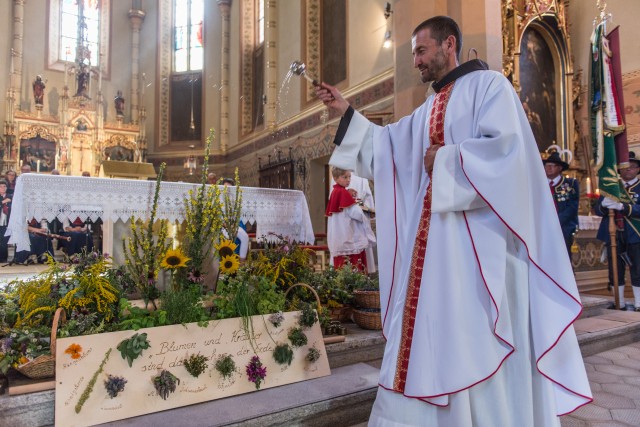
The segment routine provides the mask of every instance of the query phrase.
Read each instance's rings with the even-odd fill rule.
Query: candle
[[[36,163],[36,172],[39,173],[40,171],[40,159],[38,159]]]
[[[587,177],[586,180],[586,192],[587,194],[591,194],[592,193],[591,182],[590,177]]]
[[[596,188],[595,191],[596,196],[598,196],[599,198],[600,194],[599,188]]]

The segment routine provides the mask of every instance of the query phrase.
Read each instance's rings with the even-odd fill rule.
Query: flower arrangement
[[[187,358],[183,359],[183,364],[188,373],[197,378],[198,376],[206,370],[207,366],[208,357],[198,354],[193,354]]]
[[[82,348],[79,344],[73,343],[66,348],[64,354],[69,354],[72,359],[78,359],[83,356],[82,355]]]
[[[256,390],[260,390],[260,386],[266,377],[267,373],[267,368],[263,366],[263,365],[260,359],[257,355],[254,355],[249,362],[246,367],[246,373],[249,381],[255,383]]]
[[[6,374],[10,368],[14,368],[35,359],[40,356],[45,354],[49,354],[50,350],[49,343],[45,340],[48,340],[51,330],[46,327],[40,326],[41,327],[18,329],[12,329],[7,335],[0,339],[0,372]]]
[[[216,371],[218,371],[224,379],[230,378],[236,370],[236,366],[235,362],[231,356],[232,355],[224,354],[220,355],[216,361],[215,366]]]
[[[163,370],[161,373],[153,378],[153,383],[156,390],[159,396],[165,401],[171,393],[175,392],[177,385],[181,382],[177,377],[167,370]]]
[[[116,376],[108,374],[108,379],[104,381],[105,387],[110,398],[115,398],[120,392],[124,391],[125,385],[127,381],[124,377]]]
[[[170,244],[167,239],[167,221],[159,221],[159,231],[156,239],[154,232],[161,181],[166,165],[163,161],[160,167],[156,182],[150,218],[145,224],[132,218],[130,228],[131,236],[128,240],[128,244],[123,241],[123,250],[125,257],[125,265],[146,303],[151,301],[156,309],[154,300],[159,294],[156,284],[158,272],[160,267],[160,261],[164,256],[169,248]]]

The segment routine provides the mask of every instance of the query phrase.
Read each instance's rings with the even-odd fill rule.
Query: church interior
[[[510,0],[448,1],[316,0],[295,1],[111,0],[17,0],[2,2],[0,10],[4,20],[0,49],[4,54],[0,91],[6,97],[0,108],[4,123],[1,142],[1,171],[19,170],[25,161],[42,174],[57,169],[63,175],[79,176],[83,171],[97,177],[104,161],[140,162],[167,165],[165,180],[187,182],[197,180],[196,166],[202,165],[207,137],[213,129],[209,166],[219,177],[232,176],[237,167],[242,186],[297,189],[306,195],[315,232],[324,233],[324,210],[328,192],[328,161],[338,120],[316,98],[310,81],[290,73],[291,62],[303,61],[307,75],[338,87],[359,111],[378,124],[392,123],[413,110],[430,92],[420,81],[411,61],[411,29],[432,15],[450,15],[459,22],[464,38],[461,62],[477,57],[487,62],[491,69],[504,72],[520,94],[542,154],[552,145],[572,152],[568,174],[579,179],[585,191],[587,177],[596,187],[591,155],[588,117],[589,41],[596,21],[604,16],[610,29],[620,25],[622,78],[624,83],[629,146],[640,143],[637,85],[640,78],[640,61],[635,45],[639,29],[633,25],[635,2],[622,1]],[[581,215],[589,214],[588,198],[582,198]],[[86,27],[78,26],[80,15]]]
[[[412,57],[412,30],[425,19],[439,15],[451,16],[460,26],[463,42],[460,64],[477,57],[512,83],[530,123],[541,156],[527,160],[536,164],[556,154],[569,166],[562,174],[580,185],[579,223],[570,257],[580,293],[611,297],[605,244],[595,237],[601,220],[593,210],[600,193],[591,119],[593,39],[594,29],[603,24],[607,33],[618,28],[619,91],[623,96],[623,121],[629,150],[640,154],[640,53],[638,49],[640,2],[629,0],[72,0],[0,0],[0,53],[5,58],[0,65],[0,117],[4,118],[0,141],[0,175],[3,179],[24,173],[26,166],[34,174],[154,181],[162,166],[166,190],[179,199],[182,183],[200,183],[204,163],[220,185],[223,178],[237,178],[247,201],[258,206],[265,189],[297,190],[308,211],[309,227],[298,230],[323,265],[328,264],[326,207],[332,184],[329,162],[341,117],[318,100],[314,84],[319,81],[335,86],[358,112],[377,125],[390,125],[412,112],[434,92],[430,85],[422,83]],[[64,205],[74,210],[74,193],[87,222],[97,209],[86,200],[92,189],[70,187],[41,189],[43,193],[69,192]],[[110,234],[93,241],[104,248],[115,248],[130,226],[103,213]],[[382,337],[367,337],[375,354],[382,358]],[[140,197],[118,202],[136,205],[141,218],[147,211]],[[640,320],[623,320],[635,326],[632,342],[640,340]],[[583,355],[587,357],[605,349],[593,344]],[[640,397],[635,397],[634,416],[640,421]],[[172,224],[168,236],[175,238],[179,226]],[[122,254],[114,253],[114,260],[123,262]],[[627,298],[632,298],[631,286],[626,286]],[[371,405],[357,418],[363,421]]]

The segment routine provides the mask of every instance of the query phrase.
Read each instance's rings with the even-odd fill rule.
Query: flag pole
[[[611,273],[613,283],[614,295],[615,308],[620,310],[619,285],[618,274],[617,251],[616,224],[615,226],[614,209],[609,209],[608,217],[609,221],[610,249],[611,254],[611,258],[609,261],[609,268],[611,269]]]

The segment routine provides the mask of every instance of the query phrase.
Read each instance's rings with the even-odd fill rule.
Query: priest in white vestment
[[[325,84],[315,90],[320,100],[343,115],[336,137],[337,146],[329,163],[374,181],[377,207],[377,229],[383,333],[387,341],[380,374],[378,394],[369,422],[370,426],[519,426],[539,427],[560,426],[559,417],[593,401],[573,325],[583,310],[574,278],[553,203],[529,123],[514,88],[502,74],[491,70],[479,59],[458,65],[462,37],[456,22],[447,17],[434,17],[417,26],[412,39],[414,63],[425,83],[433,80],[435,94],[408,116],[386,127],[375,126],[352,108],[335,88]]]

